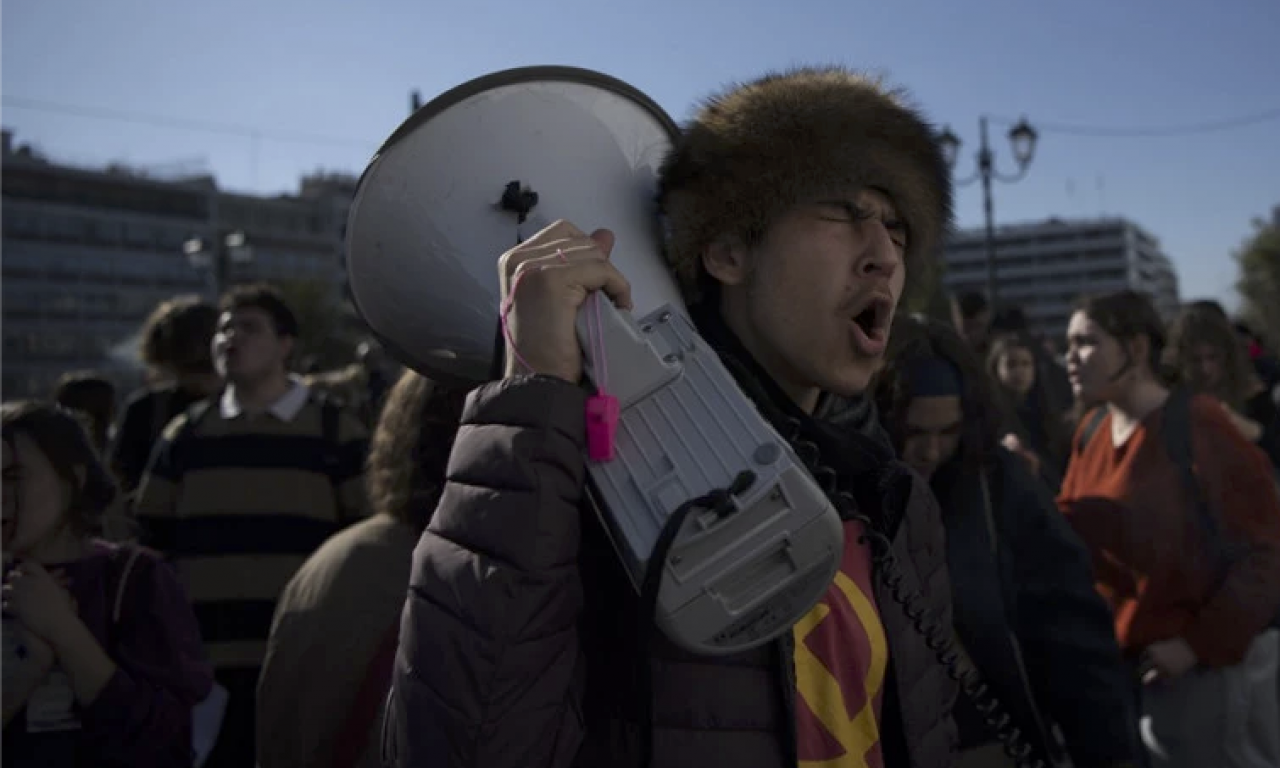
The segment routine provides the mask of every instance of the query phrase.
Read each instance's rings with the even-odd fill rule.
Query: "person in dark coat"
[[[1012,423],[1005,429],[1016,435],[1019,443],[1032,458],[1033,472],[1046,482],[1051,490],[1056,491],[1065,472],[1071,438],[1068,421],[1069,409],[1050,394],[1051,387],[1041,377],[1042,366],[1037,364],[1037,351],[1040,347],[1033,338],[1024,334],[1000,334],[993,339],[987,359],[987,370],[997,397],[1002,399]]]
[[[142,327],[140,355],[153,380],[148,386],[131,394],[124,406],[114,438],[108,448],[107,460],[125,495],[132,497],[140,484],[153,450],[166,425],[194,404],[220,392],[222,382],[214,367],[212,352],[212,342],[219,315],[216,306],[198,295],[177,296],[158,305]]]
[[[961,643],[1035,756],[1049,764],[1062,764],[1063,746],[1076,767],[1131,765],[1141,753],[1137,740],[1135,686],[1115,639],[1109,610],[1094,588],[1088,551],[1056,509],[1049,491],[1018,458],[1000,445],[1001,422],[989,379],[962,339],[942,324],[910,317],[893,330],[893,350],[876,386],[876,405],[902,458],[928,480],[943,509],[957,630]],[[963,748],[960,766],[1008,765],[974,705],[963,698],[955,710]]]
[[[791,444],[812,446],[813,463],[829,470],[845,539],[840,572],[808,616],[775,642],[726,656],[699,656],[680,649],[658,632],[642,645],[637,594],[584,494],[586,387],[573,323],[583,302],[598,291],[624,309],[629,306],[627,279],[607,261],[614,235],[603,229],[588,235],[568,222],[556,222],[502,257],[507,335],[505,375],[471,392],[457,435],[443,496],[414,556],[383,740],[384,763],[401,768],[469,768],[615,766],[778,768],[822,762],[917,768],[948,768],[957,741],[950,712],[957,688],[922,627],[948,627],[951,615],[941,522],[929,490],[879,442],[822,418],[826,398],[861,396],[881,361],[892,315],[911,275],[943,240],[951,219],[951,185],[936,131],[894,90],[835,66],[775,73],[714,95],[684,130],[660,170],[659,205],[666,218],[666,254],[699,331],[761,413]]]
[[[1046,410],[1056,414],[1067,412],[1075,402],[1064,366],[1058,357],[1050,353],[1043,343],[1036,343],[1029,346],[1034,357],[1036,381],[1042,391]],[[1013,335],[1035,340],[1038,334],[1033,333],[1026,313],[1018,306],[1004,308],[993,320],[990,331],[991,338]],[[991,350],[989,346],[983,357],[988,357]]]
[[[1233,327],[1241,344],[1245,349],[1247,356],[1257,375],[1267,389],[1274,389],[1280,386],[1280,363],[1273,352],[1268,350],[1261,337],[1246,323],[1242,321],[1233,322]]]
[[[116,407],[116,388],[109,378],[101,372],[89,370],[67,372],[60,377],[54,388],[51,399],[61,406],[78,413],[85,419],[94,448],[101,454],[109,443]]]

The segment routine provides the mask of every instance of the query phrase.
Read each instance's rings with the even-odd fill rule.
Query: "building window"
[[[91,242],[98,245],[111,246],[119,245],[121,237],[121,225],[118,221],[102,219],[90,221]]]
[[[125,242],[130,246],[136,248],[149,248],[153,246],[154,242],[154,234],[152,229],[145,225],[137,223],[129,223],[125,225]]]
[[[61,242],[80,243],[87,241],[88,237],[88,223],[83,217],[63,215],[50,217],[47,232],[50,239]]]
[[[4,212],[2,219],[3,225],[3,233],[6,238],[20,239],[24,240],[33,239],[38,239],[41,233],[41,218],[36,214],[10,208]]]

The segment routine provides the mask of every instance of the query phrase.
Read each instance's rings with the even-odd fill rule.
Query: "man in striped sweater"
[[[145,542],[170,556],[194,606],[205,644],[220,681],[230,694],[221,733],[206,768],[253,766],[254,762],[255,691],[277,598],[297,569],[330,535],[367,514],[361,474],[369,436],[361,423],[335,401],[323,399],[289,373],[288,363],[299,333],[297,319],[278,291],[268,285],[238,287],[223,297],[213,348],[215,361],[228,386],[217,399],[198,404],[166,426],[141,485],[136,509]]]

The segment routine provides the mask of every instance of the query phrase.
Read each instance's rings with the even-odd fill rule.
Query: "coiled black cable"
[[[918,590],[908,591],[900,564],[892,549],[892,542],[869,517],[861,513],[852,493],[836,471],[821,462],[821,450],[817,444],[802,437],[800,421],[793,418],[786,420],[787,433],[783,436],[844,518],[855,519],[863,525],[865,533],[859,540],[860,544],[869,544],[876,577],[902,609],[950,677],[977,709],[989,731],[1019,768],[1048,768],[1043,760],[1034,755],[1032,747],[970,661],[958,651],[951,631],[932,619],[923,605],[924,597]]]

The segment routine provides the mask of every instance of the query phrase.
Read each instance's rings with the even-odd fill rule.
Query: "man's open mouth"
[[[862,306],[853,317],[853,321],[867,338],[874,341],[882,341],[887,338],[893,305],[891,298],[881,294],[873,294],[865,299]]]

